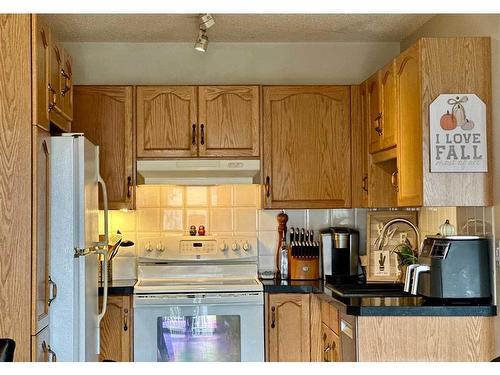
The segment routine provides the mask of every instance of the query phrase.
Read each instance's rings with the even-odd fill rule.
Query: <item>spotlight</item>
[[[205,30],[206,30],[215,25],[215,21],[212,15],[208,14],[204,14],[200,15],[200,26],[199,24],[200,29]]]
[[[199,34],[199,35],[195,44],[194,48],[198,51],[202,52],[206,52],[208,45],[208,37],[205,30],[200,29]]]

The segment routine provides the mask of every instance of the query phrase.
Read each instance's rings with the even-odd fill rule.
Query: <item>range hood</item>
[[[253,184],[260,182],[260,160],[251,159],[249,160],[229,160],[186,159],[182,160],[137,160],[137,170],[138,184],[162,184],[185,185],[210,185],[233,184]]]

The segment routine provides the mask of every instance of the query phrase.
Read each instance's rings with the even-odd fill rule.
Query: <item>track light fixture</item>
[[[202,52],[206,52],[208,45],[208,37],[205,30],[200,29],[198,37],[194,47],[195,49],[196,50]]]
[[[199,34],[194,47],[197,51],[206,52],[208,45],[208,39],[207,30],[215,24],[215,21],[212,15],[208,14],[200,14]]]
[[[207,30],[214,25],[215,25],[215,21],[212,15],[208,14],[204,14],[200,15],[200,26],[199,24],[200,29],[205,30]]]

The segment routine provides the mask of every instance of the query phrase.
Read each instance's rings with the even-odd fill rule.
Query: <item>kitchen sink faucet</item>
[[[396,223],[404,223],[410,226],[414,231],[416,235],[416,239],[417,243],[416,247],[417,249],[417,256],[419,253],[421,240],[420,235],[419,229],[410,221],[406,219],[402,218],[394,218],[386,223],[383,227],[376,241],[377,246],[377,250],[382,250],[384,243],[384,239],[388,230],[389,227]]]

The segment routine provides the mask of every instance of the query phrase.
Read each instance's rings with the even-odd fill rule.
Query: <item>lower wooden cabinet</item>
[[[107,310],[101,323],[100,332],[100,350],[99,361],[109,360],[119,362],[126,362],[133,361],[133,335],[132,296],[108,296]]]
[[[268,294],[266,304],[267,317],[266,322],[267,344],[267,360],[274,362],[286,362],[299,361],[306,362],[310,361],[310,294]]]
[[[322,362],[340,362],[341,360],[340,339],[338,335],[324,323],[321,323],[321,329],[322,351]]]

